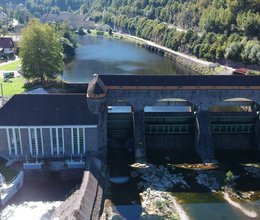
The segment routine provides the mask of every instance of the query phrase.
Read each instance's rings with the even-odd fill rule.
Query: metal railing
[[[80,189],[80,185],[76,185],[73,189],[68,192],[70,193],[68,193],[61,199],[59,200],[61,201],[65,201],[67,199],[78,190]]]

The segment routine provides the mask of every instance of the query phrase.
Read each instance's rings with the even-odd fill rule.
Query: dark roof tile
[[[40,94],[35,95],[23,94],[18,95],[14,95],[0,110],[0,126],[34,126],[77,125],[93,125],[97,124],[97,116],[90,112],[88,108],[87,99],[85,94]]]
[[[14,47],[14,43],[12,39],[13,38],[7,37],[3,37],[1,38],[0,39],[0,48],[13,48]]]

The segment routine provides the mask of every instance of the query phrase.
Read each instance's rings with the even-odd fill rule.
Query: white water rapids
[[[54,209],[54,208],[58,207],[61,203],[60,201],[52,202],[45,202],[39,201],[41,202],[23,202],[22,204],[16,205],[15,204],[9,205],[4,208],[0,214],[0,219],[3,220],[20,220],[24,219],[33,220],[48,220]]]

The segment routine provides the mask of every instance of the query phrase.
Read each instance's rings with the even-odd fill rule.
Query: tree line
[[[180,0],[130,0],[112,0],[108,7],[98,3],[91,9],[89,13],[93,20],[106,23],[124,32],[125,31],[143,38],[151,40],[175,50],[191,54],[214,62],[224,58],[249,64],[256,64],[260,65],[260,44],[259,40],[260,36],[260,1],[256,0],[249,1],[243,0],[194,0],[190,1]],[[174,27],[180,27],[181,30]]]
[[[78,13],[87,15],[96,22],[102,22],[108,24],[112,27],[156,42],[175,50],[191,54],[214,62],[224,58],[243,62],[246,64],[260,64],[260,4],[260,0],[164,0],[65,0],[24,0],[28,10],[37,17],[51,10],[54,12],[72,10]]]
[[[145,39],[151,40],[175,50],[191,54],[214,62],[224,58],[242,62],[245,64],[260,64],[260,0],[157,0],[18,0],[23,1],[29,12],[35,17],[39,17],[47,12],[59,13],[59,11],[74,11],[74,12],[87,15],[96,22],[102,22],[108,24],[113,28],[136,35]],[[22,17],[24,11],[16,13]]]

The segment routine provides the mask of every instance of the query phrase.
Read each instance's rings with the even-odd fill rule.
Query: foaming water
[[[258,215],[254,210],[250,210],[244,207],[240,204],[236,202],[235,202],[231,199],[227,193],[224,193],[224,199],[231,205],[236,208],[240,211],[245,215],[252,218],[257,218],[258,216]]]
[[[23,186],[13,198],[9,201],[8,205],[4,207],[0,212],[0,220],[48,220],[52,214],[55,208],[59,206],[65,199],[67,195],[71,193],[76,186],[80,185],[81,181],[81,178],[72,180],[64,181],[59,178],[59,173],[53,172],[43,181],[29,180],[25,180]]]
[[[3,220],[19,220],[23,219],[34,220],[48,220],[56,207],[57,207],[63,202],[57,201],[55,202],[25,202],[18,205],[13,204],[11,205],[6,206],[3,210],[0,215],[0,219]]]

